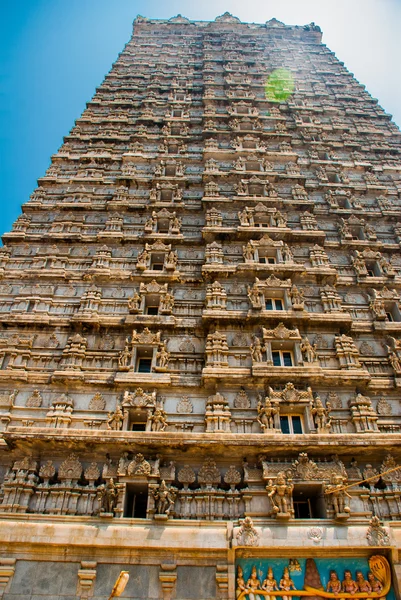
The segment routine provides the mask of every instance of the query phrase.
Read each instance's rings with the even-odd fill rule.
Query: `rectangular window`
[[[259,262],[263,264],[275,264],[276,262],[276,261],[275,257],[265,256],[259,256]]]
[[[159,306],[147,306],[145,310],[146,310],[146,314],[151,315],[158,315]]]
[[[293,366],[293,360],[292,353],[289,351],[284,351],[278,350],[280,351],[274,351],[272,352],[273,364],[275,366],[282,366],[289,367]]]
[[[297,415],[280,415],[280,420],[281,430],[283,434],[302,434],[303,432],[302,424],[302,420],[301,416]]]
[[[267,299],[266,300],[266,305],[265,303],[266,310],[283,310],[283,302],[281,299],[269,298]]]
[[[137,372],[142,373],[150,373],[151,371],[152,358],[146,358],[140,357],[138,360],[138,365]]]

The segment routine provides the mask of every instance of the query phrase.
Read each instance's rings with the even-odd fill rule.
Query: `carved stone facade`
[[[37,598],[62,597],[61,591],[26,591],[18,568],[21,561],[68,565],[75,574],[73,589],[66,595],[97,599],[109,596],[104,567],[132,567],[134,583],[125,597],[185,600],[202,589],[202,598],[235,598],[234,564],[238,557],[292,556],[300,559],[319,544],[321,556],[371,556],[372,546],[389,549],[396,570],[401,544],[401,449],[401,227],[400,132],[388,116],[322,43],[318,26],[289,27],[273,19],[263,25],[247,24],[226,13],[212,22],[193,22],[180,15],[167,21],[137,17],[131,39],[57,153],[0,249],[0,449],[0,535],[3,542],[1,593]],[[296,73],[293,90],[268,93],[270,75],[278,68]]]

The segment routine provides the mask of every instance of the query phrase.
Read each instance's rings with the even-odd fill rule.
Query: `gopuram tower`
[[[265,24],[247,24],[227,13],[210,22],[195,22],[179,16],[166,20],[135,19],[133,35],[60,148],[0,249],[0,485],[0,600],[107,599],[121,570],[131,575],[121,597],[139,600],[258,600],[278,598],[400,598],[401,565],[401,303],[401,191],[400,132],[390,118],[321,41],[322,33],[316,25],[287,26],[273,18]]]

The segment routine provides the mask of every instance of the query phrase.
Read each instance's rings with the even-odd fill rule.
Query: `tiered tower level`
[[[259,598],[243,590],[261,585],[271,565],[281,598],[287,588],[285,566],[296,588],[327,586],[329,565],[343,581],[345,568],[360,568],[366,584],[372,555],[389,558],[395,587],[401,556],[401,470],[396,470],[401,455],[401,252],[401,190],[400,131],[377,103],[323,43],[318,26],[287,26],[274,19],[262,25],[247,24],[226,13],[212,22],[195,22],[179,16],[166,21],[137,17],[131,39],[57,153],[0,249],[0,422],[1,430],[0,599],[107,598],[118,572],[125,568],[132,574],[124,597],[170,599]],[[376,571],[369,585],[387,585]],[[359,580],[360,599],[369,597]]]

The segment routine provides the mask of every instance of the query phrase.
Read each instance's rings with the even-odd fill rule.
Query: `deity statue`
[[[177,489],[172,486],[168,487],[164,481],[164,479],[156,489],[152,489],[152,494],[155,501],[156,513],[160,515],[165,515],[169,516],[174,507],[175,500],[177,496]]]
[[[284,570],[282,579],[280,580],[279,589],[285,591],[296,590],[293,580],[290,577],[289,571],[288,567],[285,567]],[[283,600],[291,600],[291,596],[285,596],[281,596]]]
[[[279,589],[276,581],[274,578],[273,571],[271,567],[268,567],[267,575],[265,579],[262,584],[262,590],[269,592],[278,591]],[[276,596],[272,595],[267,595],[269,596],[264,596],[265,600],[276,600]]]
[[[236,588],[236,598],[240,598],[239,597],[243,592],[247,592],[248,591],[246,585],[243,575],[243,571],[242,567],[238,565],[237,569]]]
[[[157,432],[164,431],[167,425],[167,421],[165,416],[165,412],[160,408],[156,408],[153,413],[149,409],[148,419],[150,427],[150,431]]]
[[[326,587],[326,591],[338,595],[341,590],[342,587],[341,582],[338,577],[337,572],[334,570],[330,570],[330,575],[329,580]]]
[[[124,419],[123,414],[120,406],[118,404],[114,413],[108,413],[107,426],[107,430],[120,431],[122,428],[123,421]]]
[[[358,587],[358,591],[361,592],[372,592],[372,588],[368,580],[365,579],[363,575],[362,571],[358,570],[356,572],[356,583]]]
[[[160,369],[167,369],[170,357],[170,353],[167,351],[166,344],[164,341],[156,355],[157,364]]]
[[[273,405],[269,397],[265,397],[265,401],[264,405],[261,399],[260,399],[257,406],[257,419],[262,429],[263,433],[268,433],[275,429],[274,417],[279,414],[279,410],[278,405]]]
[[[324,407],[320,397],[315,397],[314,406],[311,402],[311,412],[313,416],[316,428],[318,433],[326,433],[330,432],[331,426],[331,420],[329,415],[331,408],[330,402],[327,402],[327,408]]]
[[[261,362],[263,362],[263,357],[262,352],[264,349],[261,344],[261,342],[259,338],[255,336],[254,340],[250,347],[252,359],[252,361],[256,363]]]
[[[111,477],[106,484],[99,485],[96,491],[97,493],[97,498],[99,505],[99,513],[106,513],[113,514],[116,502],[118,495],[118,491],[113,479]]]
[[[125,346],[124,348],[120,353],[118,360],[119,367],[124,368],[128,367],[130,363],[131,357],[130,342],[128,336],[125,341]]]
[[[248,592],[248,596],[249,600],[262,600],[260,596],[254,592],[261,589],[261,584],[258,578],[257,574],[257,570],[256,566],[253,566],[251,571],[251,575],[246,584],[247,589],[249,590]]]
[[[358,590],[358,586],[354,580],[352,579],[352,575],[350,570],[348,569],[344,571],[344,579],[342,583],[342,591],[349,593],[354,594],[359,591]]]
[[[312,345],[307,337],[306,337],[301,341],[300,348],[300,349],[303,355],[304,361],[307,363],[312,363],[316,362],[317,358],[316,348],[316,344]]]
[[[139,312],[140,308],[141,300],[141,296],[137,293],[139,292],[134,292],[133,297],[129,298],[127,302],[129,310],[133,312]]]
[[[351,498],[344,488],[344,478],[340,475],[333,475],[332,480],[332,484],[326,485],[325,490],[326,499],[333,509],[336,517],[341,515],[349,516],[350,512],[350,508],[347,504],[346,498]]]
[[[372,571],[368,571],[368,581],[371,587],[372,591],[378,594],[383,591],[383,586],[375,577]]]
[[[270,479],[266,488],[273,507],[273,513],[281,518],[286,518],[288,519],[294,516],[293,502],[292,497],[294,486],[290,478],[287,479],[284,472],[278,472],[276,478],[275,483]]]

